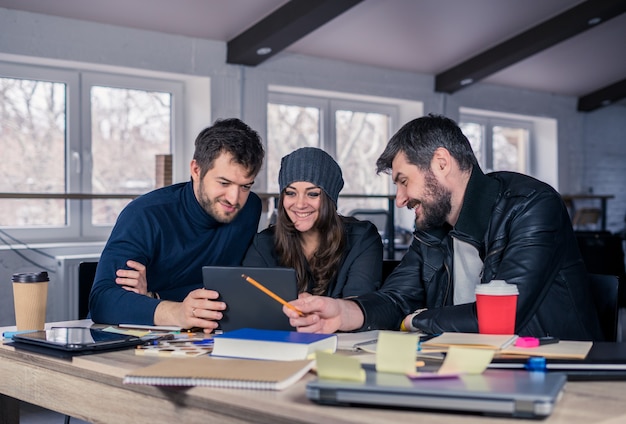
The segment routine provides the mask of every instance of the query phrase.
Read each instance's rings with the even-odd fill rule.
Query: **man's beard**
[[[445,222],[451,210],[451,192],[447,190],[439,183],[430,169],[425,176],[425,197],[433,200],[421,201],[416,199],[412,199],[408,202],[407,207],[412,210],[416,205],[421,205],[420,218],[416,217],[415,223],[416,229],[423,230],[442,226]]]
[[[218,222],[226,224],[231,222],[234,220],[241,208],[241,204],[231,205],[236,208],[234,211],[229,213],[224,211],[219,204],[221,199],[220,197],[211,200],[205,193],[203,183],[200,179],[198,190],[198,202],[205,212]],[[231,204],[224,200],[224,202],[230,205]]]

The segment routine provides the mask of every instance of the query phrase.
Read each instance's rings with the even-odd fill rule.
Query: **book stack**
[[[322,334],[300,333],[293,331],[267,330],[245,328],[214,336],[214,346],[211,356],[224,357],[288,361],[295,360],[311,359],[317,351],[335,353],[337,346],[337,336],[333,334]]]
[[[542,345],[535,347],[521,347],[514,345],[519,336],[513,335],[494,335],[488,334],[444,332],[444,333],[427,341],[420,343],[421,352],[425,353],[432,352],[445,352],[449,346],[459,346],[473,348],[489,349],[494,350],[497,357],[508,356],[538,356],[555,359],[585,359],[591,348],[594,343],[587,341],[574,341],[562,340],[552,344]]]

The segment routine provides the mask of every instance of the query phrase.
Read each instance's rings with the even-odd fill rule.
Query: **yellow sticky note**
[[[480,374],[486,369],[493,359],[494,351],[490,349],[475,349],[452,346],[449,347],[444,361],[438,371],[438,374]]]
[[[418,335],[409,333],[388,331],[380,331],[376,351],[376,370],[380,372],[399,373],[405,374],[415,372]]]
[[[317,351],[315,355],[316,359],[316,368],[319,379],[330,379],[363,382],[365,381],[366,376],[359,360],[352,357],[336,354],[329,353],[321,351]]]

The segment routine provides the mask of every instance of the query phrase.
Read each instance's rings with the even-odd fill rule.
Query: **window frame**
[[[394,129],[397,125],[399,121],[399,107],[387,104],[341,99],[332,99],[328,102],[330,103],[329,119],[330,139],[334,140],[332,153],[331,155],[338,161],[337,155],[336,112],[339,110],[348,110],[352,112],[365,113],[373,113],[389,116],[389,125],[387,139],[388,141],[394,133]],[[393,192],[393,185],[391,179],[388,188],[388,193],[379,193],[382,194],[389,194]],[[375,170],[375,164],[372,164],[372,170]]]
[[[80,69],[16,63],[0,61],[0,77],[35,80],[66,84],[65,145],[64,149],[65,171],[65,194],[91,194],[92,159],[91,150],[91,120],[90,87],[94,85],[128,89],[151,90],[171,93],[171,152],[173,156],[173,175],[179,162],[175,159],[184,157],[183,128],[184,82],[180,80],[155,77],[147,77],[114,72],[103,72]],[[96,226],[91,223],[92,200],[66,199],[66,225],[61,227],[41,226],[24,228],[16,227],[0,227],[0,229],[17,243],[50,242],[95,241],[106,240],[114,224],[103,226]]]
[[[525,162],[525,169],[516,171],[524,174],[531,175],[534,167],[531,162],[532,154],[534,147],[534,126],[532,122],[526,120],[500,117],[496,116],[487,116],[468,113],[462,113],[459,120],[459,124],[468,123],[475,123],[483,126],[485,130],[484,139],[482,145],[482,155],[485,163],[478,163],[483,172],[493,172],[493,128],[497,126],[513,128],[520,128],[526,130],[528,134],[528,138],[525,142],[524,150]]]
[[[349,95],[343,96],[339,93],[330,93],[326,92],[316,95],[309,92],[305,94],[296,94],[292,91],[286,93],[269,89],[267,99],[267,104],[280,104],[301,107],[311,107],[319,110],[319,125],[318,129],[319,139],[319,147],[335,158],[346,174],[347,170],[338,155],[336,115],[338,111],[344,110],[356,113],[370,113],[383,115],[388,117],[387,140],[393,135],[399,122],[402,111],[401,101],[394,102],[387,99],[378,101],[370,96],[366,98],[358,98],[359,96]],[[395,216],[399,215],[394,202],[387,199],[366,199],[366,203],[373,204],[369,208],[380,209],[378,205],[373,205],[380,202],[384,204],[383,209],[393,208]],[[339,213],[346,213],[355,208],[347,206],[353,199],[347,199],[339,202]],[[372,193],[385,196],[394,195],[395,189],[392,180],[388,178],[386,193]],[[270,176],[267,168],[266,173],[266,188],[269,187]],[[371,163],[372,178],[376,178],[375,169],[375,163]],[[343,194],[358,195],[362,193],[348,193],[345,189]],[[267,139],[270,140],[269,133],[270,129],[268,124],[267,133]],[[268,145],[267,149],[269,153],[273,146]]]
[[[320,111],[319,126],[319,148],[324,150],[337,160],[336,125],[336,117],[335,112],[339,110],[347,110],[355,112],[368,113],[377,113],[389,116],[389,138],[393,134],[394,130],[398,123],[400,114],[399,106],[387,103],[376,103],[374,100],[370,101],[356,100],[338,97],[318,96],[307,94],[295,94],[269,90],[267,103],[291,105],[302,107],[312,107],[316,108]],[[390,183],[390,190],[393,184]],[[272,146],[268,146],[268,151],[271,147]]]
[[[124,89],[132,89],[150,91],[170,92],[172,96],[171,101],[171,140],[170,151],[174,158],[182,156],[183,145],[175,140],[183,140],[182,129],[182,111],[183,83],[179,82],[115,74],[94,72],[84,72],[81,79],[82,131],[81,138],[83,142],[80,151],[71,153],[75,156],[77,152],[83,171],[81,182],[83,193],[92,193],[92,183],[93,159],[91,152],[91,135],[92,131],[91,112],[91,86],[103,86]],[[82,237],[103,239],[107,238],[113,226],[103,226],[93,225],[91,221],[92,213],[92,200],[82,200],[83,212],[81,216]],[[172,160],[172,172],[174,175],[177,161]]]

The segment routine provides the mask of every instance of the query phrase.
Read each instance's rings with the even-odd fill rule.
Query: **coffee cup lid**
[[[49,281],[48,273],[45,271],[40,272],[34,272],[20,273],[16,273],[12,275],[12,282],[21,282],[25,283],[32,282],[40,282]]]
[[[503,280],[493,280],[486,284],[479,284],[476,288],[475,294],[486,295],[518,295],[519,293],[517,286],[513,284],[510,284]]]

